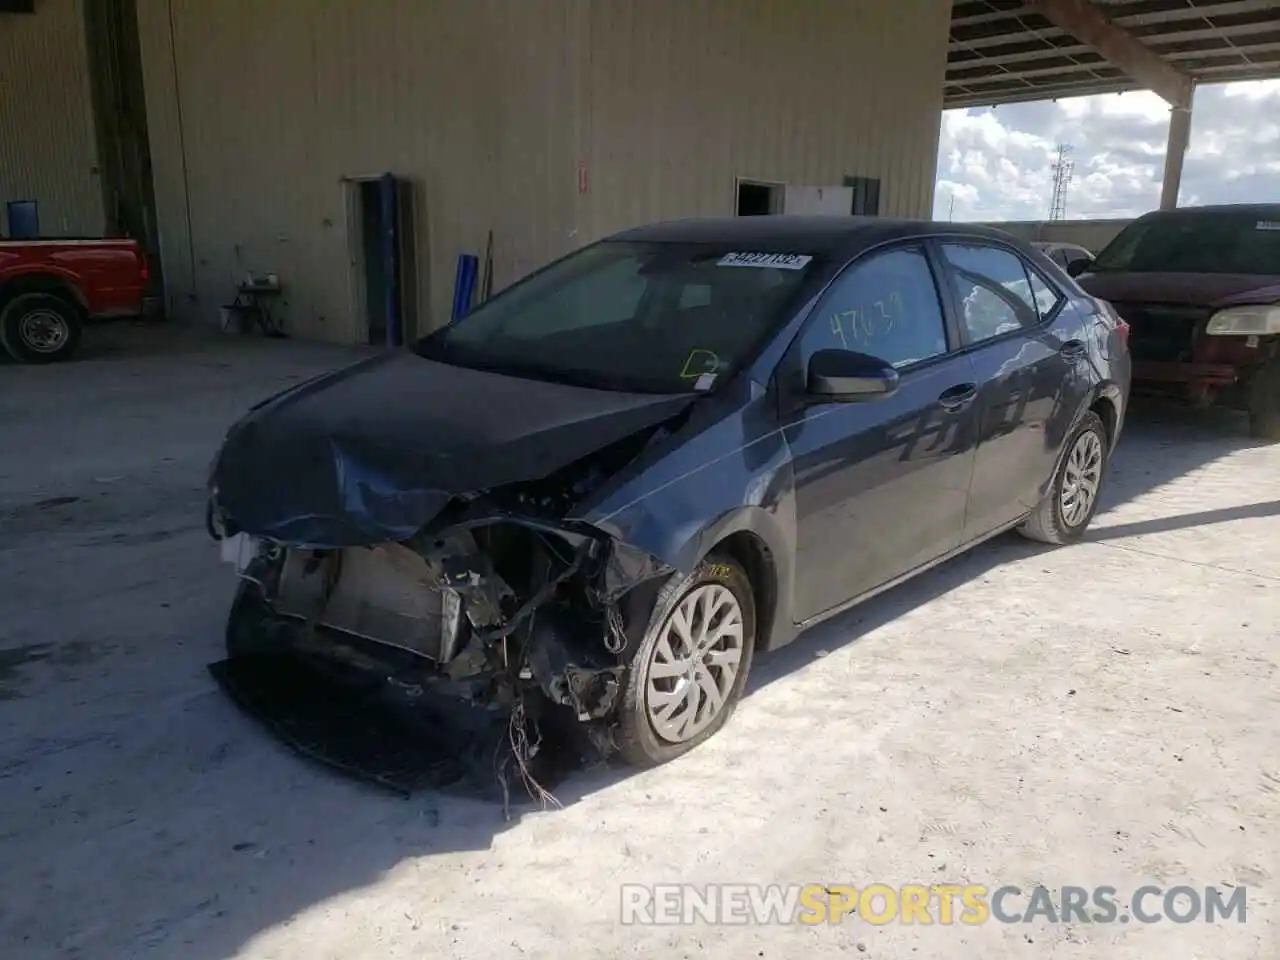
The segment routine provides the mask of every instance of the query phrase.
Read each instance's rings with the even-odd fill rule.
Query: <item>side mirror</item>
[[[1067,272],[1070,277],[1074,278],[1079,276],[1088,270],[1093,261],[1084,257],[1080,257],[1069,262],[1067,266]]]
[[[897,390],[899,379],[897,372],[891,365],[878,358],[857,352],[837,349],[825,349],[814,352],[808,364],[806,392],[809,398],[818,402],[855,402],[885,398]]]

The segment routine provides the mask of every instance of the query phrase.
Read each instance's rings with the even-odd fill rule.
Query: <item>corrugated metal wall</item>
[[[482,253],[488,229],[494,229],[499,284],[573,244],[574,143],[572,133],[574,74],[569,38],[576,3],[522,3],[505,0],[336,0],[322,4],[301,0],[218,0],[138,0],[153,163],[172,307],[182,313],[189,290],[197,295],[196,313],[208,318],[248,270],[278,272],[289,291],[288,315],[296,331],[336,340],[359,340],[351,300],[346,187],[342,179],[391,172],[410,178],[418,188],[420,302],[433,304],[437,319],[448,312],[455,259],[460,252]]]
[[[96,146],[83,15],[80,0],[39,0],[35,14],[0,15],[0,226],[4,226],[4,203],[15,200],[36,200],[42,233],[49,235],[95,235],[104,228],[102,191],[95,171]]]
[[[947,0],[900,0],[893,4],[854,0],[598,0],[591,9],[588,100],[595,233],[601,234],[656,218],[733,214],[735,177],[819,185],[839,185],[845,175],[881,178],[881,215],[923,217],[931,212],[950,8]]]
[[[499,287],[552,258],[616,228],[659,217],[732,212],[735,175],[835,184],[845,175],[880,176],[883,214],[925,215],[930,210],[950,3],[945,0],[903,0],[896,6],[850,0],[283,0],[138,0],[153,161],[171,308],[211,317],[247,270],[278,272],[289,289],[289,320],[298,333],[338,340],[361,339],[352,306],[346,177],[396,172],[419,186],[420,296],[437,323],[447,315],[457,254],[482,253],[488,229],[494,230],[496,283]]]

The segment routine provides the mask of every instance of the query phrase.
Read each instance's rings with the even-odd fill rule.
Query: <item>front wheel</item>
[[[1065,447],[1066,453],[1059,466],[1044,500],[1018,529],[1026,537],[1043,543],[1063,545],[1080,539],[1094,516],[1102,489],[1107,461],[1108,437],[1102,419],[1095,413],[1089,410],[1071,435]]]
[[[8,302],[0,313],[0,345],[16,360],[23,363],[48,363],[67,359],[75,353],[81,336],[82,326],[78,309],[64,298],[54,294],[30,293],[17,296]]]
[[[735,560],[713,555],[702,562],[687,578],[672,581],[660,592],[648,627],[631,660],[628,676],[619,709],[618,747],[625,761],[638,766],[653,766],[678,757],[713,736],[727,722],[743,693],[753,656],[756,631],[755,606],[749,579]]]

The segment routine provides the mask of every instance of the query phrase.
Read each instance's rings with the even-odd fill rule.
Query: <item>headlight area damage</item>
[[[405,541],[319,549],[240,534],[214,501],[211,507],[211,532],[224,538],[223,555],[235,560],[243,581],[228,626],[228,659],[210,668],[231,696],[295,747],[323,761],[404,792],[464,781],[507,799],[517,785],[544,802],[555,780],[583,760],[612,753],[613,714],[623,685],[628,651],[646,626],[652,598],[670,567],[588,525],[541,516],[551,499],[521,492],[511,497],[455,498],[438,516]]]

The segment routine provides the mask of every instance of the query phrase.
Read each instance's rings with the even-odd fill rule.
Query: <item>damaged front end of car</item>
[[[405,792],[462,781],[508,799],[514,785],[545,801],[547,787],[575,765],[612,754],[615,713],[631,653],[646,628],[653,599],[672,567],[584,521],[564,519],[585,490],[584,471],[600,476],[599,462],[588,461],[564,475],[494,491],[451,497],[437,515],[406,539],[337,546],[283,541],[241,530],[211,490],[208,526],[242,579],[227,630],[228,659],[210,668],[231,697],[305,754]]]

